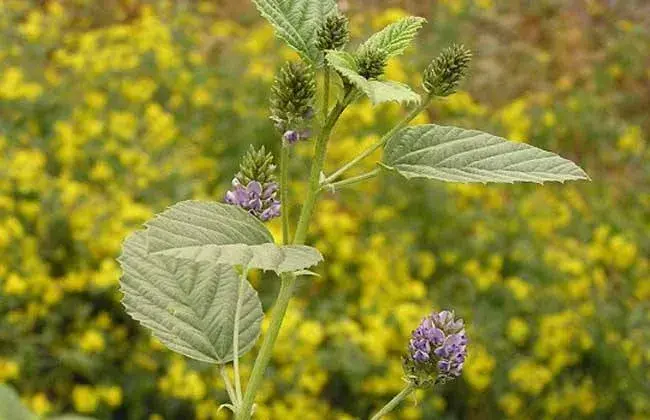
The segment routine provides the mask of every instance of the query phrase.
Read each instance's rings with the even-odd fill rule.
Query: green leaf
[[[419,17],[411,17],[404,18],[399,21],[389,25],[380,31],[373,35],[364,43],[359,48],[359,50],[368,49],[380,49],[386,52],[389,57],[401,55],[412,42],[420,29],[426,23],[426,19]]]
[[[250,269],[272,270],[279,274],[305,269],[315,265],[322,261],[322,255],[314,248],[301,245],[278,246],[274,244],[271,234],[261,222],[238,207],[225,204],[210,202],[186,201],[172,206],[147,223],[148,251],[154,255],[163,255],[196,261],[210,261],[215,263],[245,266]]]
[[[497,182],[503,183],[524,182],[542,183],[546,181],[589,180],[588,175],[574,163],[550,152],[536,148],[527,144],[511,142],[502,138],[478,131],[459,128],[434,125],[422,125],[403,129],[386,145],[383,166],[396,171],[407,178],[425,178],[451,182],[480,183]]]
[[[383,103],[392,101],[402,103],[419,102],[421,99],[419,95],[411,90],[407,85],[392,81],[369,80],[358,74],[358,69],[354,56],[346,52],[340,51],[329,51],[326,57],[330,65],[334,68],[345,78],[369,97],[373,104],[377,105]]]
[[[253,0],[260,14],[272,24],[279,38],[283,39],[287,44],[298,52],[305,60],[318,65],[322,60],[322,54],[316,46],[316,35],[324,20],[329,16],[338,12],[335,0]]]
[[[18,395],[14,389],[4,384],[0,384],[0,420],[36,420],[37,416],[30,411],[21,401]]]
[[[48,417],[47,420],[96,420],[95,418],[86,416],[82,416],[74,414],[64,414],[64,415],[53,417]]]
[[[205,261],[199,262],[147,253],[147,232],[140,231],[131,235],[124,243],[122,254],[119,259],[123,272],[120,282],[124,306],[130,315],[152,331],[155,336],[171,349],[188,357],[205,362],[222,364],[233,360],[233,345],[234,322],[240,279],[232,266]],[[240,321],[239,344],[240,356],[252,348],[260,333],[260,327],[263,316],[262,307],[256,291],[246,281]]]

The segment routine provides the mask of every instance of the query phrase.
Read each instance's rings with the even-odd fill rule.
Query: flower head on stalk
[[[266,221],[280,216],[281,204],[277,196],[279,188],[274,175],[275,167],[272,154],[265,151],[264,146],[256,151],[252,145],[240,163],[240,170],[232,181],[232,189],[225,194],[225,203],[239,206],[261,220]]]
[[[404,369],[409,381],[418,387],[442,383],[452,380],[461,375],[467,352],[467,340],[463,319],[455,319],[453,312],[444,310],[440,312],[435,312],[424,318],[420,324],[412,333],[407,353],[403,359]]]
[[[280,71],[273,84],[271,94],[271,119],[278,130],[282,133],[284,142],[290,145],[310,137],[310,128],[314,114],[313,102],[316,89],[314,74],[311,68],[301,63],[287,63]]]

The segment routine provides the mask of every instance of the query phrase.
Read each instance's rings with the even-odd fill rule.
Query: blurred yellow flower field
[[[403,404],[392,419],[650,418],[650,114],[650,11],[643,1],[541,1],[525,6],[485,0],[444,0],[417,10],[360,11],[353,3],[352,34],[362,36],[408,14],[423,13],[431,24],[402,62],[389,62],[389,77],[417,86],[427,61],[453,40],[462,40],[476,52],[471,82],[415,120],[485,129],[508,138],[551,149],[582,162],[594,182],[559,185],[492,186],[403,183],[386,174],[360,188],[325,195],[310,227],[313,243],[329,261],[315,277],[300,281],[298,296],[291,304],[256,409],[256,419],[363,419],[403,387],[401,358],[412,329],[433,309],[453,308],[466,319],[473,342],[462,378],[437,390],[416,393],[417,405]],[[268,118],[268,90],[279,65],[298,56],[274,38],[273,30],[251,11],[226,14],[218,2],[118,1],[103,9],[91,1],[0,1],[0,382],[15,386],[25,404],[40,416],[74,412],[102,419],[227,419],[226,391],[218,371],[170,352],[124,313],[118,288],[120,269],[115,259],[126,236],[171,203],[188,198],[221,200],[249,142],[279,150],[279,140]],[[374,108],[364,101],[347,110],[330,144],[329,172],[377,141],[404,112],[395,104]],[[253,282],[267,311],[280,283],[271,274],[255,273]],[[300,143],[293,169],[305,174],[311,143]],[[251,355],[244,357],[244,376],[250,374]],[[306,186],[298,184],[291,196],[302,197]],[[279,238],[282,227],[274,220],[270,228]]]

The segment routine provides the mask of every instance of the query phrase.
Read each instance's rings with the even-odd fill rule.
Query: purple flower
[[[410,377],[419,383],[436,382],[443,382],[457,377],[461,375],[467,352],[467,346],[468,342],[464,327],[463,319],[455,319],[453,312],[445,311],[432,313],[421,321],[420,325],[413,331],[409,344],[409,351],[405,361],[405,368]]]
[[[284,133],[283,137],[286,142],[291,145],[295,144],[296,143],[300,140],[300,135],[297,131],[293,130],[289,130]]]
[[[233,189],[227,192],[225,196],[225,202],[232,205],[236,205],[246,210],[251,214],[263,221],[267,221],[273,218],[280,216],[281,204],[277,198],[278,186],[277,182],[270,182],[264,185],[256,181],[251,181],[245,187],[236,177],[232,182]]]

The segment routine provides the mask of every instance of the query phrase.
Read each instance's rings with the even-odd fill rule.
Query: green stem
[[[290,300],[295,288],[296,280],[296,276],[292,273],[286,273],[281,276],[281,287],[271,317],[269,328],[265,335],[261,348],[255,361],[242,403],[239,408],[236,417],[237,420],[249,420],[252,415],[252,409],[255,397],[261,385],[266,368],[272,356],[272,351],[279,333]]]
[[[323,109],[322,108],[323,115],[323,121],[326,121],[329,111],[330,82],[331,76],[329,65],[325,65],[324,72],[324,86]]]
[[[241,404],[241,400],[238,400],[233,387],[225,369],[225,365],[220,365],[220,372],[225,384],[228,395],[232,404],[236,407]]]
[[[410,383],[399,393],[371,418],[371,420],[380,420],[382,417],[390,412],[400,403],[413,392],[417,388],[412,384]]]
[[[329,184],[321,184],[321,190],[328,190],[335,191],[340,188],[357,184],[368,179],[372,179],[378,175],[380,171],[378,168],[372,171],[355,177],[351,177],[342,181],[336,182]]]
[[[283,243],[286,246],[290,241],[290,232],[289,211],[290,207],[289,202],[288,170],[289,162],[289,145],[282,144],[280,168],[281,174],[280,186],[281,204]]]
[[[236,304],[235,318],[234,322],[233,337],[233,358],[234,376],[236,397],[238,402],[242,401],[243,397],[242,393],[241,380],[239,365],[239,323],[243,302],[244,290],[247,274],[247,269],[244,267],[242,271],[238,292],[238,298]]]
[[[296,276],[292,273],[284,273],[281,277],[281,286],[271,317],[269,328],[264,337],[261,348],[255,361],[242,403],[236,415],[236,420],[249,420],[252,415],[252,409],[256,395],[262,383],[264,374],[272,356],[272,352],[280,330],[287,308],[296,286]],[[307,196],[303,206],[293,242],[297,244],[304,244],[308,225],[318,195],[320,176],[324,163],[327,145],[331,132],[338,119],[353,97],[353,91],[349,91],[329,114],[324,124],[316,143],[314,160],[312,165]]]
[[[329,176],[324,182],[326,184],[330,184],[341,176],[345,172],[358,164],[366,158],[374,153],[378,149],[382,147],[396,134],[405,127],[427,107],[432,97],[428,96],[423,99],[421,103],[409,112],[407,116],[388,132],[384,135],[380,141],[367,149]]]
[[[345,109],[349,104],[353,96],[354,90],[350,90],[346,94],[343,100],[337,103],[330,113],[316,142],[314,158],[311,169],[307,194],[301,212],[294,239],[294,244],[302,244],[305,242],[309,224],[319,192],[320,178],[324,165],[327,149],[327,144],[334,126]]]

